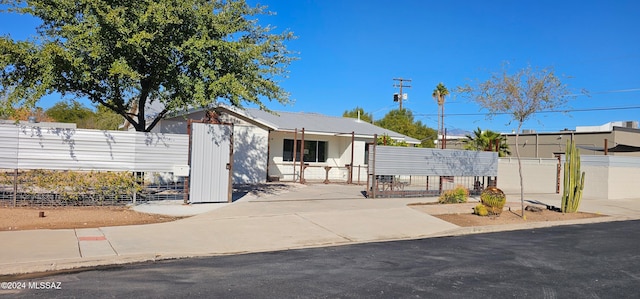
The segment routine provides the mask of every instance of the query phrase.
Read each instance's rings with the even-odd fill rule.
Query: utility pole
[[[399,89],[399,94],[394,94],[394,101],[400,102],[399,103],[399,109],[403,111],[402,103],[403,99],[407,99],[404,93],[403,92],[403,87],[411,88],[410,87],[412,86],[408,85],[405,85],[404,82],[411,82],[411,80],[409,79],[397,78],[392,79],[395,81],[399,81],[399,83],[394,83],[393,87],[398,87]]]

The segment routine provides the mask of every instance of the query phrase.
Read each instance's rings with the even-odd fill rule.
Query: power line
[[[581,96],[588,96],[598,94],[604,94],[619,93],[638,92],[640,91],[640,88],[630,88],[626,89],[611,90],[603,91],[597,91],[593,92],[585,91],[584,93],[574,94],[569,95],[574,97]]]
[[[602,111],[625,110],[640,109],[640,106],[630,106],[628,107],[607,107],[591,108],[577,109],[555,110],[551,110],[541,111],[535,112],[535,114],[550,113],[558,113],[579,112]],[[451,113],[446,116],[480,116],[485,115],[490,113]],[[437,114],[413,114],[419,116],[437,116]],[[501,112],[492,114],[499,115],[508,115],[513,113],[505,112]]]

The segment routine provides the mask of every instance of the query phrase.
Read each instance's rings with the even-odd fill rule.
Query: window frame
[[[304,154],[302,154],[301,147],[301,140],[296,140],[296,162],[300,162],[304,159],[304,163],[326,163],[328,159],[328,141],[316,140],[305,140],[304,143],[305,143]],[[293,157],[294,139],[283,139],[283,151],[282,158],[283,162],[293,162]]]

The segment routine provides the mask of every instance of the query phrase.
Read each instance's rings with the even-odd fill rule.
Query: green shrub
[[[96,201],[100,202],[107,198],[124,194],[128,195],[141,190],[141,187],[136,181],[134,176],[129,172],[107,172],[85,171],[63,171],[41,170],[31,170],[21,174],[20,185],[25,192],[29,194],[46,193],[54,193],[59,195],[61,200],[70,201],[75,201],[80,199],[84,195],[91,195]]]
[[[469,191],[465,187],[458,185],[460,186],[456,186],[456,188],[451,190],[447,190],[442,193],[439,198],[439,203],[447,204],[450,203],[463,203],[467,202],[469,195]]]
[[[501,214],[504,206],[506,202],[506,197],[502,190],[495,187],[490,187],[482,191],[480,196],[481,202],[487,209],[490,215],[497,215]]]
[[[482,204],[478,204],[478,205],[474,207],[474,214],[481,216],[486,216],[488,215],[488,211],[486,207]]]

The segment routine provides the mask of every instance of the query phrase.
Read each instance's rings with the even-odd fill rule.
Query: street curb
[[[428,236],[429,238],[438,237],[444,237],[461,236],[473,234],[478,234],[500,232],[521,230],[541,228],[546,228],[560,226],[575,225],[599,223],[610,222],[624,221],[639,220],[640,218],[624,216],[603,216],[598,217],[570,220],[559,221],[537,222],[524,223],[516,224],[498,225],[463,227],[441,232]]]
[[[190,258],[198,258],[268,252],[351,245],[379,242],[385,242],[459,236],[531,229],[571,225],[575,225],[610,222],[639,220],[639,217],[615,216],[603,216],[599,217],[561,221],[539,222],[524,223],[520,224],[462,227],[428,235],[411,237],[349,242],[349,241],[334,243],[312,244],[276,249],[236,252],[216,253],[165,253],[143,254],[109,257],[83,258],[53,260],[0,265],[0,281],[7,281],[26,278],[43,277],[60,273],[68,273],[133,264]]]

